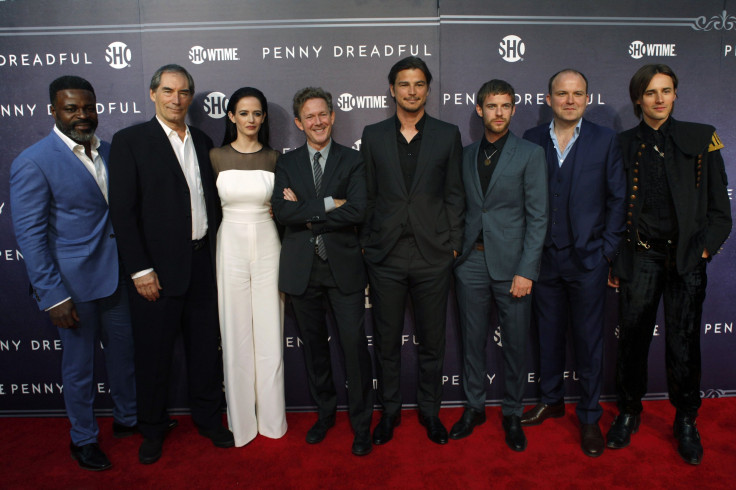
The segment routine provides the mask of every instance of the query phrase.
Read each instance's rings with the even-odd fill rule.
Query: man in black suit
[[[189,393],[193,420],[202,435],[211,439],[216,447],[229,447],[234,445],[232,433],[222,426],[222,364],[219,349],[219,330],[214,265],[215,238],[220,219],[220,206],[208,154],[213,143],[203,132],[186,125],[185,118],[194,93],[194,84],[190,74],[180,65],[167,65],[158,69],[150,82],[150,97],[155,104],[156,116],[149,121],[120,131],[113,137],[109,167],[110,179],[110,210],[120,252],[126,271],[132,279],[131,310],[133,320],[139,429],[144,439],[139,451],[140,463],[153,464],[161,455],[164,436],[171,423],[166,411],[172,357],[176,335],[181,331],[186,351]]]
[[[418,345],[419,377],[417,398],[420,422],[426,427],[429,439],[438,444],[447,443],[447,433],[438,416],[442,398],[442,374],[445,346],[445,323],[452,264],[461,249],[464,214],[464,191],[461,174],[462,146],[458,128],[428,116],[424,110],[432,76],[424,61],[416,57],[409,57],[399,61],[392,67],[388,76],[391,94],[396,102],[396,116],[364,128],[361,147],[366,167],[368,199],[366,220],[361,237],[368,269],[374,320],[374,344],[376,353],[380,401],[385,409],[373,436],[374,444],[384,444],[392,438],[394,426],[399,425],[401,404],[400,383],[401,339],[407,295],[411,294]]]
[[[318,407],[318,420],[305,436],[310,445],[321,442],[335,422],[337,396],[332,374],[326,317],[325,300],[331,305],[344,357],[347,379],[349,416],[355,435],[351,451],[360,457],[371,452],[370,425],[373,410],[371,365],[364,325],[364,294],[366,278],[356,227],[363,222],[366,204],[365,172],[360,153],[332,141],[331,132],[335,117],[331,95],[320,88],[308,87],[296,92],[293,102],[295,125],[306,134],[307,143],[295,150],[280,157],[277,164],[272,202],[274,215],[285,227],[279,270],[279,289],[290,295],[303,342],[310,392]]]

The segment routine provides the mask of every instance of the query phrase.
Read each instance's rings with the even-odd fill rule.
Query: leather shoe
[[[533,408],[523,413],[520,420],[522,426],[532,426],[541,424],[545,420],[549,418],[559,418],[565,416],[565,406],[564,401],[552,404],[548,404],[540,402]]]
[[[113,465],[111,463],[97,443],[91,443],[80,446],[77,446],[70,442],[70,451],[72,459],[78,462],[78,464],[81,468],[93,471],[100,471],[108,469]]]
[[[637,432],[640,424],[640,414],[620,413],[614,420],[606,436],[608,448],[618,449],[627,447],[630,443],[631,435]]]
[[[215,447],[222,448],[234,447],[234,437],[231,431],[220,424],[219,426],[211,429],[206,429],[198,427],[199,434],[210,439]]]
[[[401,414],[398,413],[394,415],[383,414],[379,422],[373,432],[373,444],[380,445],[388,443],[393,438],[393,429],[401,424]]]
[[[358,433],[356,433],[352,446],[352,453],[357,456],[363,456],[367,455],[372,451],[371,436],[370,431],[366,430]]]
[[[486,422],[486,415],[484,410],[477,410],[470,407],[466,407],[459,421],[453,425],[449,435],[450,438],[455,440],[464,438],[470,435],[473,431],[474,427],[482,424]]]
[[[129,426],[124,425],[117,422],[113,421],[113,436],[116,438],[125,438],[139,433],[139,429],[137,425]],[[168,424],[166,430],[167,432],[172,430],[179,425],[177,419],[169,419]]]
[[[598,423],[592,424],[581,424],[581,448],[586,455],[592,457],[597,457],[601,455],[605,448],[605,442]]]
[[[433,442],[437,444],[446,444],[448,441],[448,434],[445,428],[437,416],[425,416],[421,413],[419,413],[419,421],[426,429],[428,438]]]
[[[504,416],[502,423],[505,433],[505,441],[509,448],[515,451],[520,452],[524,451],[527,446],[527,441],[522,428],[520,416],[516,415],[509,416]]]
[[[321,442],[326,436],[328,430],[335,425],[335,415],[330,415],[330,416],[318,419],[316,423],[309,429],[306,435],[306,442],[310,444],[316,444]]]
[[[160,459],[162,452],[163,438],[157,438],[153,439],[145,438],[144,439],[139,449],[139,461],[143,464],[152,464]]]
[[[701,462],[703,454],[703,448],[700,440],[700,436],[694,419],[689,417],[683,417],[675,420],[673,428],[675,438],[678,440],[678,452],[684,461],[693,465],[697,465]]]

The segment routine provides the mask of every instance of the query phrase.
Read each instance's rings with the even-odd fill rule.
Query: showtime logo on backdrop
[[[645,43],[635,39],[629,46],[628,51],[630,56],[634,59],[640,59],[645,56],[650,57],[673,57],[677,56],[675,51],[676,47],[676,44],[667,44]]]
[[[238,48],[205,48],[201,46],[193,46],[189,51],[188,56],[190,61],[194,64],[198,65],[203,63],[206,61],[240,61],[238,52]]]
[[[203,102],[203,110],[208,116],[214,119],[220,119],[226,115],[227,107],[229,100],[226,95],[220,92],[210,92],[205,98]]]
[[[508,35],[503,38],[499,44],[499,53],[504,60],[508,62],[516,62],[522,60],[525,53],[525,44],[519,36],[513,35]]]
[[[388,107],[387,100],[387,96],[354,96],[349,93],[342,93],[337,99],[337,107],[343,111],[348,112],[354,109],[375,109],[386,108]]]
[[[125,43],[121,42],[114,42],[109,44],[105,51],[105,59],[109,66],[115,69],[122,69],[131,66],[130,62],[132,58],[132,53]]]

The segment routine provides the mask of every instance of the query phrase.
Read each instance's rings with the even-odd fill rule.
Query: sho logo
[[[114,42],[109,44],[105,51],[105,60],[113,69],[122,69],[130,66],[130,62],[132,57],[130,50],[124,42]]]
[[[219,119],[225,116],[227,107],[229,100],[223,93],[217,92],[211,92],[204,98],[203,105],[204,112],[212,118]]]
[[[654,57],[672,57],[676,56],[676,44],[646,43],[635,39],[629,46],[628,51],[630,56],[634,59],[640,59],[645,56]]]
[[[194,64],[201,64],[207,61],[238,61],[240,60],[238,52],[238,48],[205,48],[201,46],[193,46],[189,51],[188,56],[190,61]]]
[[[525,45],[521,38],[515,35],[509,35],[504,37],[499,44],[499,53],[506,62],[516,62],[522,60],[525,52]]]
[[[337,99],[337,106],[343,111],[348,112],[355,108],[360,109],[368,109],[387,108],[387,96],[354,96],[348,93],[342,93]]]

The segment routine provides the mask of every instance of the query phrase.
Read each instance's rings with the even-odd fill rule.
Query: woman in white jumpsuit
[[[229,426],[234,435],[236,447],[245,445],[259,433],[270,438],[281,438],[286,431],[283,361],[283,299],[277,288],[280,242],[276,226],[270,214],[270,201],[274,183],[274,169],[279,153],[268,146],[267,101],[260,90],[245,86],[231,96],[227,109],[226,129],[223,147],[211,149],[210,156],[216,177],[223,215],[217,238],[217,276],[220,326],[222,341],[225,387]]]

